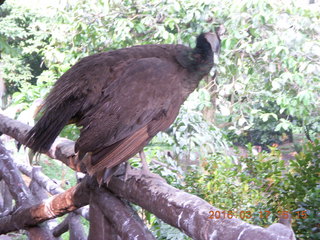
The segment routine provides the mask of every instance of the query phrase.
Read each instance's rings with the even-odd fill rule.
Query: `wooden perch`
[[[141,239],[156,240],[152,234],[146,227],[143,222],[135,212],[124,202],[110,193],[108,190],[100,188],[95,188],[92,193],[90,199],[90,203],[92,203],[100,209],[104,215],[106,219],[111,225],[120,237],[120,239]],[[91,239],[97,239],[95,236]]]
[[[24,164],[18,163],[16,163],[17,166],[22,173],[36,181],[40,186],[52,195],[63,193],[66,190],[63,190],[60,186],[39,170],[40,166],[36,166],[32,167]],[[89,210],[88,206],[86,206],[79,209],[75,210],[75,212],[83,217],[88,220],[89,218]]]
[[[63,222],[58,225],[53,231],[53,235],[56,237],[58,237],[69,230],[70,232],[70,240],[83,240],[87,239],[84,229],[81,223],[80,216],[74,213],[69,213],[67,217],[65,218]]]
[[[91,240],[121,240],[120,236],[117,234],[115,229],[110,222],[106,219],[99,206],[94,202],[90,202],[90,216],[91,220],[90,223],[90,227],[88,239]]]
[[[7,184],[2,180],[0,180],[0,217],[6,215],[12,210],[13,204],[13,199],[10,192]],[[1,174],[0,176],[1,178]]]
[[[9,190],[14,199],[16,200],[17,206],[21,207],[24,206],[29,205],[30,201],[32,201],[32,195],[29,189],[25,184],[18,170],[11,157],[8,153],[1,141],[0,142],[0,176],[1,174],[3,180],[5,181],[9,188]]]
[[[53,236],[58,237],[62,236],[61,235],[69,230],[69,222],[71,217],[72,217],[71,213],[69,213],[67,217],[58,225],[53,229]]]
[[[6,150],[1,141],[0,142],[0,175],[1,177],[7,185],[11,194],[17,203],[15,207],[19,207],[14,211],[17,212],[21,211],[24,209],[28,209],[35,201],[35,199],[25,184],[18,170],[11,157]],[[15,226],[24,221],[23,216],[19,216],[20,218],[15,218],[14,214],[6,216],[0,218],[0,234],[15,230],[22,229]],[[37,239],[41,240],[43,239],[50,240],[54,238],[49,230],[46,226],[33,226],[29,225],[27,229],[30,239]]]
[[[36,204],[30,207],[23,207],[19,208],[10,215],[0,218],[0,235],[11,231],[15,231],[20,229],[24,229],[28,227],[34,226],[38,224],[47,220],[55,218],[64,214],[72,211],[88,204],[90,193],[89,195],[88,185],[89,177],[88,180],[84,181],[62,193],[45,200],[39,204]]]
[[[141,177],[139,180],[132,178],[126,181],[119,178],[112,178],[109,184],[108,188],[118,195],[134,203],[151,212],[167,223],[178,228],[191,237],[198,240],[215,239],[215,236],[224,236],[221,238],[227,240],[242,239],[248,239],[270,240],[274,239],[281,240],[286,238],[275,235],[263,228],[249,224],[234,218],[230,219],[226,218],[214,219],[209,219],[209,211],[223,211],[212,206],[208,203],[200,198],[177,189],[170,186],[166,182],[156,178]]]
[[[236,239],[241,240],[250,240],[254,239],[265,240],[287,240],[287,238],[276,234],[263,228],[246,223],[238,219],[232,218],[209,219],[209,211],[222,211],[212,206],[208,203],[200,198],[172,187],[165,182],[156,178],[151,178],[143,175],[139,178],[132,177],[126,181],[121,177],[112,177],[109,185],[104,187],[109,189],[118,196],[136,204],[151,212],[167,223],[178,228],[194,239],[200,240],[217,239],[232,240]],[[0,131],[15,138],[23,144],[26,130],[28,126],[19,122],[0,115]],[[64,141],[58,140],[58,144],[54,144],[50,151],[50,155],[55,157],[74,169],[81,169],[81,167],[75,165],[73,160],[69,160],[75,154],[71,151],[72,141],[66,141],[67,147],[64,147]],[[82,204],[72,204],[71,198],[61,198],[60,201],[67,201],[66,208],[74,209]],[[39,219],[43,219],[47,216],[41,215]],[[52,215],[58,215],[62,212],[58,212]],[[29,221],[31,216],[27,214]],[[105,217],[101,218],[106,222]],[[42,214],[46,211],[40,211]],[[78,185],[74,189],[78,189]],[[45,206],[38,206],[40,208]],[[103,231],[107,230],[105,227]],[[97,205],[93,204],[92,207]]]
[[[40,186],[40,184],[36,181],[34,177],[30,178],[32,179],[29,185],[29,188],[30,190],[37,202],[40,202],[48,198],[48,194],[46,190]],[[53,228],[54,225],[55,227],[58,223],[57,224],[57,219],[51,219],[41,224],[41,227],[46,229],[47,232],[50,237],[50,239],[58,240],[62,240],[59,238],[57,238],[52,235],[51,231]],[[32,171],[32,172],[33,177],[36,173],[41,172],[41,167],[39,166],[35,166]]]

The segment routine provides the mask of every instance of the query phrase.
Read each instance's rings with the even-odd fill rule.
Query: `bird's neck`
[[[187,92],[192,92],[198,85],[201,79],[209,73],[214,64],[213,57],[213,52],[212,48],[205,35],[206,34],[200,34],[197,39],[196,46],[194,49],[186,48],[181,48],[179,52],[176,54],[176,58],[180,65],[187,70],[188,73],[186,78],[184,80],[184,86]]]
[[[185,87],[189,93],[193,91],[198,85],[201,79],[208,74],[213,66],[213,54],[212,50],[208,51],[206,49],[195,47],[197,48],[191,49],[187,51],[182,52],[177,58],[178,62],[188,71],[188,76],[185,80],[184,78],[184,83]]]
[[[187,50],[189,51],[181,52],[177,57],[178,62],[182,65],[182,66],[190,71],[197,71],[206,69],[208,67],[211,69],[213,65],[213,54],[212,50],[208,51],[202,48],[197,48],[192,49]]]
[[[208,40],[204,40],[203,37],[199,36],[197,40],[197,42],[196,46],[193,50],[192,53],[193,59],[201,64],[212,64],[213,66],[213,52],[211,46],[207,41]]]

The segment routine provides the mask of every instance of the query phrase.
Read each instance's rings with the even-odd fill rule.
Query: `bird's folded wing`
[[[107,147],[96,153],[91,153],[91,159],[88,159],[86,163],[87,170],[90,175],[92,175],[105,169],[106,168],[111,168],[132,157],[146,145],[150,139],[147,130],[147,125],[135,132],[135,133],[128,137],[108,147]]]
[[[148,143],[153,136],[160,131],[167,129],[171,124],[174,121],[175,117],[178,113],[179,108],[178,107],[174,108],[169,109],[170,118],[164,114],[160,114],[157,118],[150,122],[148,124],[124,139],[112,145],[105,148],[98,152],[91,154],[91,159],[86,164],[88,173],[92,175],[98,172],[100,172],[106,168],[111,168],[134,156],[138,152],[142,150],[144,146]]]

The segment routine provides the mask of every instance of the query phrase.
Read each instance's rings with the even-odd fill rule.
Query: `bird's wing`
[[[179,79],[182,74],[175,63],[170,61],[157,58],[148,58],[135,61],[129,64],[120,76],[103,93],[104,97],[95,107],[90,110],[79,124],[83,127],[79,138],[76,144],[76,151],[79,151],[80,160],[87,153],[91,154],[90,167],[92,174],[106,167],[108,168],[116,165],[130,158],[143,148],[147,143],[156,133],[169,127],[177,115],[182,102],[181,95],[182,88]]]

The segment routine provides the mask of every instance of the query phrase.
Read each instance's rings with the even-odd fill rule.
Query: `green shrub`
[[[204,163],[204,168],[191,168],[185,179],[186,185],[184,189],[205,199],[213,205],[226,211],[233,211],[239,217],[240,211],[249,211],[252,216],[242,219],[248,222],[262,226],[272,224],[277,218],[279,214],[283,214],[287,211],[291,212],[293,219],[293,227],[298,237],[302,239],[316,239],[319,235],[319,227],[318,223],[319,215],[320,197],[319,178],[320,170],[319,166],[320,162],[320,145],[318,140],[313,143],[309,143],[305,146],[303,151],[296,156],[296,159],[286,163],[282,160],[280,152],[275,148],[270,148],[270,153],[263,152],[255,155],[249,150],[247,156],[237,158],[224,155],[220,153],[212,154]],[[309,216],[303,216],[304,210]]]

